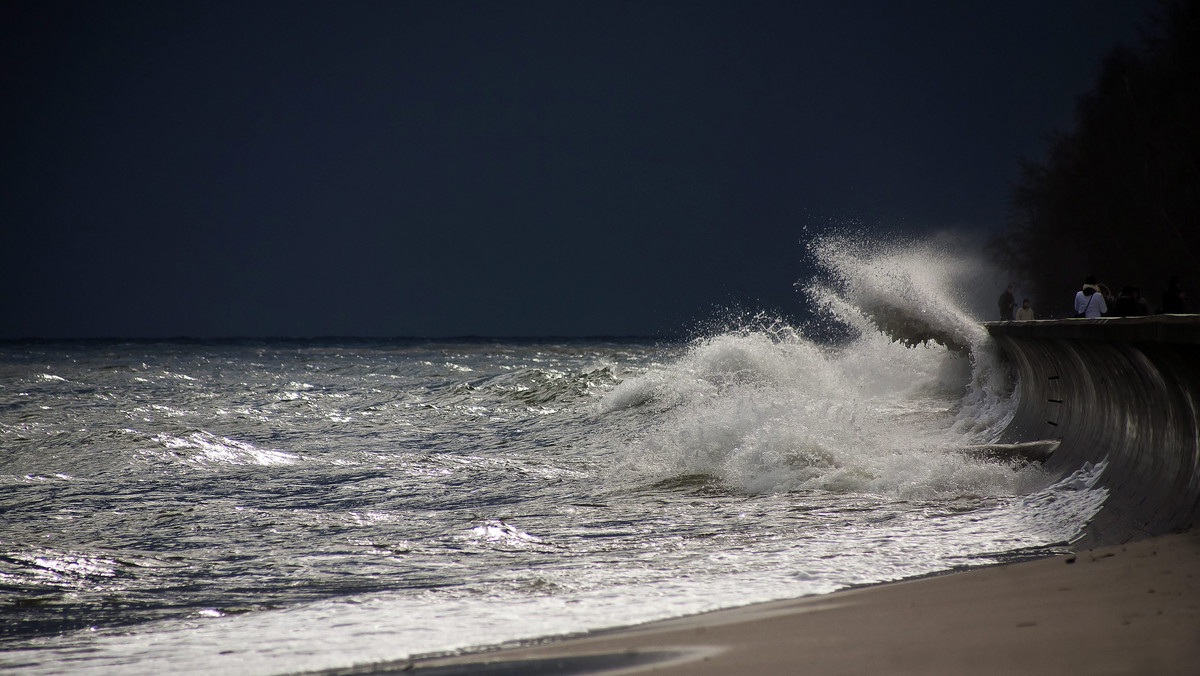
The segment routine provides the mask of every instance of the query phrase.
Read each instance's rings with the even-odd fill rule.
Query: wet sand
[[[789,674],[1200,674],[1200,532],[1193,531],[1119,546],[1079,551],[1074,554],[843,591],[826,595],[755,605],[522,647],[443,659],[391,664],[328,673],[489,674],[636,674],[749,676]]]

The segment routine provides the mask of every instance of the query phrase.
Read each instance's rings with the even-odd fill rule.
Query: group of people
[[[1015,303],[1014,290],[1014,285],[1010,284],[1001,296],[999,300],[1000,319],[1005,321],[1014,319],[1019,320],[1032,320],[1036,318],[1034,311],[1031,306],[1028,298],[1023,299],[1021,306],[1017,307]]]
[[[1114,297],[1106,285],[1097,283],[1094,276],[1088,275],[1082,289],[1076,293],[1074,301],[1075,317],[1120,317],[1143,316],[1153,314],[1148,300],[1141,293],[1137,286],[1124,286],[1119,296]],[[1162,301],[1157,311],[1158,314],[1184,314],[1189,312],[1186,293],[1182,288],[1179,278],[1172,276],[1169,281],[1167,289],[1162,293]]]
[[[1119,296],[1114,297],[1108,287],[1097,282],[1094,276],[1088,275],[1080,290],[1074,295],[1074,317],[1087,318],[1144,316],[1152,314],[1149,303],[1137,286],[1124,286]],[[1015,305],[1014,285],[1010,284],[999,298],[999,312],[1001,320],[1031,320],[1036,318],[1028,298],[1024,299],[1020,307]],[[1162,303],[1157,312],[1163,314],[1180,314],[1188,312],[1187,297],[1178,277],[1171,277],[1167,289],[1162,295]]]

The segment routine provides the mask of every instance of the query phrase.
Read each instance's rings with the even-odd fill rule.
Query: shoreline
[[[1192,674],[1200,662],[1200,529],[1112,546],[1079,550],[1074,553],[843,590],[829,594],[763,603],[513,647],[481,647],[478,651],[451,657],[408,660],[313,672],[324,675],[395,674],[450,676],[462,674],[628,674],[695,675],[736,673],[745,676],[791,673],[832,674],[1009,674],[1013,673]]]

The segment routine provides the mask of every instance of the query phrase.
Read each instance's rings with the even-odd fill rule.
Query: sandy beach
[[[442,659],[388,664],[326,673],[511,674],[651,673],[669,675],[872,674],[1200,674],[1200,532],[1192,531],[1123,545],[1079,551],[1074,554],[843,591],[827,595],[756,605],[534,645]]]

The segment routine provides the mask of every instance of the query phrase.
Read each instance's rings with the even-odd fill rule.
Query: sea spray
[[[970,378],[956,384],[965,390],[957,405],[956,430],[981,436],[990,442],[1010,420],[1015,407],[1013,385],[1008,369],[1002,363],[996,346],[981,324],[984,312],[991,304],[990,290],[1001,277],[979,253],[980,247],[971,239],[958,234],[941,233],[923,240],[901,240],[883,242],[860,236],[838,234],[815,238],[807,246],[819,274],[804,286],[808,298],[831,321],[843,325],[859,336],[876,332],[908,345],[937,343],[969,359]]]
[[[1038,471],[970,458],[959,452],[966,446],[993,440],[1011,415],[1012,394],[1005,371],[978,320],[962,308],[973,261],[953,257],[949,249],[931,244],[871,245],[837,236],[811,244],[823,273],[806,286],[811,301],[831,320],[846,326],[855,338],[837,345],[821,344],[782,322],[756,321],[694,340],[679,360],[617,385],[600,404],[603,411],[645,406],[658,414],[657,423],[628,448],[622,467],[666,480],[697,476],[727,490],[761,493],[811,490],[878,493],[909,498],[943,498],[961,495],[1009,495],[1035,485]]]
[[[926,241],[881,242],[843,235],[830,235],[809,241],[808,250],[820,273],[804,287],[810,301],[835,319],[861,332],[866,331],[868,323],[895,340],[911,345],[933,341],[957,352],[968,352],[986,340],[986,333],[980,325],[981,318],[970,311],[971,297],[979,289],[981,271],[986,269],[965,244],[942,237]]]

